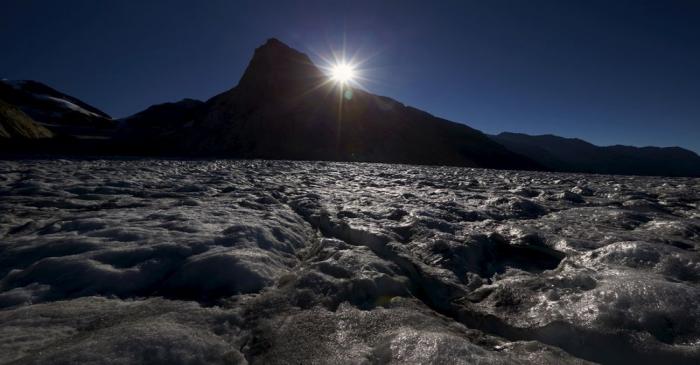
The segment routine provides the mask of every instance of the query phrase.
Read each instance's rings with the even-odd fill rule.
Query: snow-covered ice
[[[566,174],[378,164],[271,161],[187,161],[147,160],[0,160],[0,363],[364,363],[544,364],[627,363],[700,363],[700,179]]]

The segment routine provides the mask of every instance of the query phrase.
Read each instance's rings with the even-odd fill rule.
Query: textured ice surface
[[[267,161],[77,160],[0,161],[0,363],[431,363],[478,364],[687,363],[700,363],[700,179],[563,174],[392,165]]]

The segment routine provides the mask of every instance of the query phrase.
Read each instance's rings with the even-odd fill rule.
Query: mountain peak
[[[272,37],[273,38],[268,38],[265,43],[261,46],[258,48],[261,48],[266,47],[264,48],[273,47],[282,47],[292,49],[288,45],[279,40],[279,39]]]
[[[253,57],[250,63],[249,67],[254,65],[257,63],[261,63],[267,66],[280,66],[291,63],[299,65],[309,66],[313,66],[312,62],[306,54],[300,52],[275,38],[269,38],[264,44],[255,49]]]
[[[279,96],[297,92],[303,88],[309,88],[310,83],[316,83],[324,75],[313,63],[307,55],[290,47],[276,38],[271,38],[255,50],[254,54],[239,83],[238,88],[243,88],[255,94],[264,93],[268,96]]]

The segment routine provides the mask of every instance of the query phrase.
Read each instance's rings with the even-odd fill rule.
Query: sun
[[[354,68],[350,65],[345,63],[340,63],[335,65],[331,69],[331,78],[335,81],[342,84],[352,82],[355,77],[355,72]]]

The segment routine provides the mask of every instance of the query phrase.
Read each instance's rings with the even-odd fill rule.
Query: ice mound
[[[236,348],[238,337],[219,333],[222,328],[235,328],[235,315],[218,309],[207,309],[193,303],[158,300],[127,301],[113,300],[96,297],[86,297],[80,299],[28,306],[8,312],[0,312],[0,361],[6,362],[14,360],[39,364],[71,364],[76,363],[99,364],[165,363],[176,364],[241,362],[244,358]],[[40,347],[44,351],[35,351]]]
[[[373,164],[273,161],[114,160],[0,160],[0,363],[462,363],[511,364],[660,363],[693,364],[700,363],[700,265],[700,179],[565,174]]]
[[[287,267],[267,251],[256,249],[236,249],[216,252],[207,252],[191,257],[167,280],[163,284],[163,290],[178,297],[197,298],[218,298],[236,294],[257,292],[274,283],[275,279],[287,272]]]

